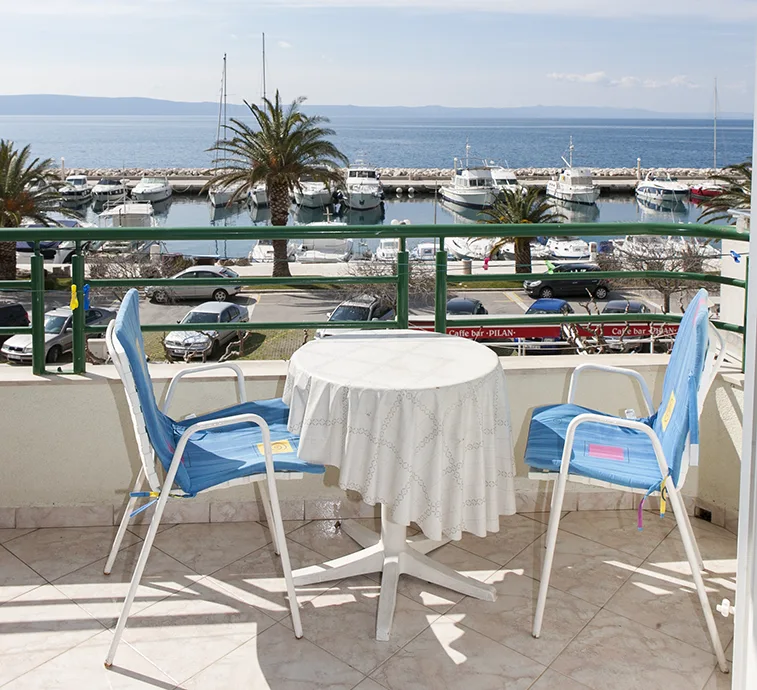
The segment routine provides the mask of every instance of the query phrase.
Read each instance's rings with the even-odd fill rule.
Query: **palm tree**
[[[728,212],[732,209],[751,208],[751,191],[752,163],[750,159],[743,163],[727,166],[718,174],[713,175],[712,179],[720,183],[725,190],[723,194],[703,202],[704,210],[699,216],[699,220],[709,223],[716,223],[724,221],[732,222],[734,217]]]
[[[486,217],[481,222],[491,224],[518,224],[525,223],[530,224],[559,222],[564,216],[556,211],[554,205],[546,198],[541,196],[540,189],[531,186],[524,194],[520,189],[511,190],[509,189],[501,190],[495,200],[492,208],[481,211],[479,215]],[[491,247],[490,256],[496,255],[510,239],[514,239],[516,273],[531,273],[531,237],[499,238]]]
[[[31,152],[29,144],[20,150],[16,149],[13,142],[8,140],[0,140],[0,233],[7,235],[2,229],[19,227],[23,219],[29,219],[47,226],[50,222],[45,212],[59,197],[54,185],[54,176],[51,159],[31,159]],[[9,241],[0,241],[0,280],[14,280],[16,276],[16,243],[14,238]]]
[[[230,124],[225,126],[226,134],[225,139],[217,142],[210,150],[226,153],[228,158],[225,170],[220,170],[205,187],[240,185],[231,201],[236,200],[254,185],[262,182],[266,183],[272,226],[286,226],[288,218],[290,192],[299,184],[300,177],[307,174],[317,181],[338,182],[343,178],[337,167],[339,163],[347,164],[348,160],[328,138],[336,133],[323,125],[328,123],[328,119],[317,116],[306,116],[300,109],[305,97],[296,98],[288,107],[283,107],[278,89],[273,101],[264,97],[262,107],[245,102],[258,126],[254,129],[238,119],[231,119]],[[273,240],[274,253],[273,276],[291,276],[287,259],[287,240]]]

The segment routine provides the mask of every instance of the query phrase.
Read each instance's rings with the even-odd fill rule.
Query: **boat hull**
[[[368,210],[378,208],[382,202],[382,198],[380,192],[376,191],[350,191],[349,189],[344,198],[344,203],[348,208],[358,210]]]
[[[547,196],[558,200],[577,204],[590,205],[595,204],[600,195],[600,191],[598,187],[573,189],[562,186],[553,181],[547,183],[546,194]]]
[[[128,195],[128,191],[124,186],[119,188],[113,188],[113,191],[92,191],[92,199],[96,202],[103,202],[121,199]]]
[[[135,188],[132,192],[132,198],[138,201],[158,202],[167,200],[172,194],[172,189],[170,187],[152,190],[139,190]]]
[[[268,206],[268,200],[267,191],[265,188],[257,187],[252,189],[248,193],[248,199],[250,203],[254,205],[259,207],[263,207]]]
[[[465,208],[478,209],[485,209],[491,207],[494,203],[496,191],[492,189],[486,189],[473,192],[463,192],[450,187],[440,187],[440,196],[446,201]]]
[[[295,188],[294,193],[294,202],[299,206],[312,209],[321,209],[332,203],[332,194],[328,189],[316,190],[317,191],[301,190]]]
[[[211,205],[215,207],[227,206],[232,200],[235,193],[234,189],[223,188],[225,189],[211,189],[208,194]],[[236,201],[241,201],[241,198],[237,198]]]

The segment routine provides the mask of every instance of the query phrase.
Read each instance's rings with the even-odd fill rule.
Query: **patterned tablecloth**
[[[339,486],[360,492],[367,504],[385,504],[390,521],[407,526],[414,520],[429,539],[460,539],[464,530],[480,537],[499,530],[499,516],[515,513],[514,468],[511,431],[504,373],[496,355],[483,345],[455,337],[406,331],[385,331],[324,338],[307,343],[292,356],[283,398],[290,407],[289,430],[300,435],[299,456],[309,462],[332,465],[340,469]]]

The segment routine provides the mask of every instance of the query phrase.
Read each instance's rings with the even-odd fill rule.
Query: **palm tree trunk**
[[[16,280],[16,242],[0,242],[0,280]]]
[[[531,262],[530,238],[515,238],[515,269],[516,273],[532,273]]]
[[[289,203],[289,190],[287,184],[275,183],[267,186],[272,226],[286,226],[288,221]],[[272,276],[277,277],[290,277],[291,273],[288,264],[287,240],[272,240],[274,258]]]

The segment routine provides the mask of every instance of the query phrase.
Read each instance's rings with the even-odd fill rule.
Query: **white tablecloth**
[[[300,435],[299,455],[304,461],[340,467],[339,486],[360,492],[367,503],[386,505],[390,521],[407,526],[414,520],[428,538],[459,539],[465,530],[479,536],[499,530],[499,516],[515,513],[513,449],[504,375],[497,356],[489,349],[472,341],[441,335],[402,331],[383,331],[379,333],[337,336],[311,341],[298,350],[291,359],[283,399],[290,407],[289,430]]]

